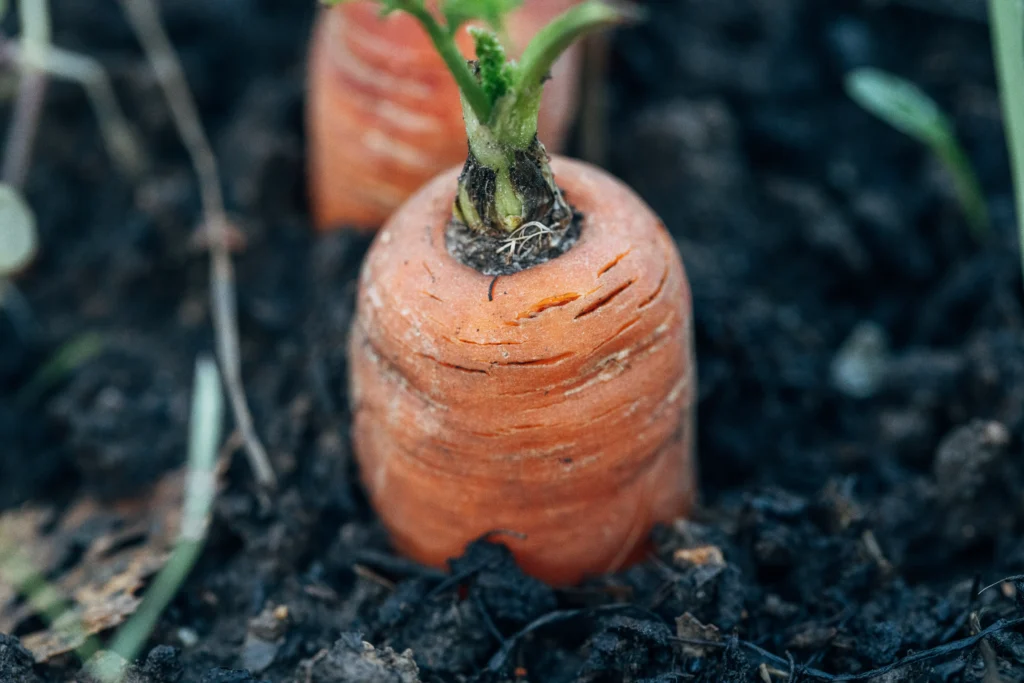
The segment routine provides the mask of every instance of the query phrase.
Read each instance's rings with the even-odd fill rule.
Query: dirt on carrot
[[[789,655],[802,681],[857,675],[895,682],[989,683],[1024,679],[1024,638],[1019,625],[975,636],[972,613],[983,630],[1021,617],[1021,582],[1005,581],[980,594],[977,589],[1024,570],[1020,492],[1024,486],[1024,300],[984,4],[981,0],[649,2],[649,22],[611,35],[609,167],[659,214],[682,251],[693,294],[699,377],[701,502],[691,522],[656,531],[652,557],[627,571],[571,590],[555,590],[523,575],[500,545],[473,546],[448,575],[398,558],[358,482],[351,452],[346,352],[338,343],[349,328],[368,238],[347,232],[315,237],[307,205],[302,83],[313,4],[279,0],[218,3],[182,0],[161,7],[224,168],[226,197],[248,239],[238,263],[243,368],[257,424],[281,478],[282,494],[263,510],[244,462],[237,455],[217,504],[205,553],[129,673],[136,683],[325,682],[353,669],[397,680],[566,683],[629,680],[747,683],[790,673]],[[213,348],[206,320],[206,262],[185,247],[198,219],[198,202],[188,163],[117,3],[54,2],[55,42],[101,58],[154,160],[154,172],[133,189],[110,165],[87,100],[76,86],[52,81],[27,186],[42,236],[40,259],[19,282],[40,328],[27,335],[0,318],[0,508],[26,503],[71,509],[83,499],[131,494],[182,462],[180,406],[187,407],[194,354]],[[951,113],[992,205],[993,243],[978,249],[965,229],[952,188],[920,147],[867,115],[841,91],[846,69],[866,65],[889,69],[923,86]],[[850,397],[832,383],[829,367],[849,336],[866,320],[885,332],[884,372],[871,398]],[[116,342],[27,407],[12,398],[60,345],[87,329]],[[31,618],[13,634],[0,635],[0,680],[34,683],[83,680],[74,658],[38,667],[18,641],[42,624]],[[586,293],[559,290],[528,304],[522,324],[565,310],[554,297]],[[289,613],[279,633],[259,617],[284,605]],[[115,480],[107,463],[123,463],[133,476]],[[78,554],[72,537],[66,564]]]

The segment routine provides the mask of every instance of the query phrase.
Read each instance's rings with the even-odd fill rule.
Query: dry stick
[[[832,683],[866,681],[910,665],[945,656],[956,654],[981,642],[987,637],[1000,631],[1024,628],[1024,617],[1014,619],[998,621],[972,636],[954,641],[909,655],[885,666],[855,674],[832,674],[810,667],[797,665],[795,673],[809,678]],[[635,605],[621,605],[616,604],[587,608],[553,611],[535,620],[507,639],[504,644],[489,660],[486,669],[491,672],[499,672],[506,664],[511,653],[521,641],[532,633],[550,625],[580,618],[589,618],[597,615],[628,611],[635,611],[644,615],[651,620],[660,621],[660,617],[650,611]],[[790,661],[769,652],[753,643],[733,637],[724,642],[692,638],[672,637],[671,641],[717,649],[725,649],[738,646],[755,653],[781,671],[794,666]]]
[[[205,228],[210,236],[211,268],[211,306],[218,352],[224,380],[238,429],[243,439],[246,453],[258,483],[266,489],[276,488],[277,481],[266,452],[254,428],[241,377],[234,276],[227,240],[227,223],[216,160],[202,126],[181,65],[162,25],[153,0],[120,0],[164,92],[177,128],[191,159],[198,178]]]
[[[32,147],[37,131],[46,89],[46,73],[38,66],[47,56],[51,33],[48,0],[20,0],[18,8],[25,53],[30,58],[20,65],[21,74],[12,117],[5,144],[0,180],[20,192],[26,180]],[[5,307],[15,323],[16,330],[35,330],[37,326],[31,311],[17,287],[7,278],[0,278],[0,306]]]
[[[45,93],[47,80],[45,72],[35,67],[26,65],[23,69],[5,144],[2,174],[3,182],[19,189],[23,186],[26,178],[29,158],[36,133]]]
[[[4,57],[13,61],[23,68],[36,67],[49,76],[75,82],[83,88],[94,110],[108,152],[124,173],[134,180],[140,175],[146,162],[145,154],[117,100],[109,75],[98,61],[90,57],[49,45],[41,62],[34,62],[25,40],[1,44]]]
[[[36,67],[48,76],[75,82],[83,88],[94,110],[108,153],[124,173],[134,180],[140,175],[146,163],[145,153],[117,100],[109,75],[98,61],[90,57],[49,45],[40,63],[33,62],[23,40],[11,41],[0,38],[0,60],[16,64],[21,69]]]
[[[36,135],[46,88],[46,73],[39,65],[46,60],[51,34],[48,0],[19,0],[19,19],[21,23],[21,31],[26,59],[21,65],[21,77],[5,147],[2,171],[2,181],[20,190],[25,181],[31,149]]]

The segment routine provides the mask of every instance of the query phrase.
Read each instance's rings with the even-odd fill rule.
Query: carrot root
[[[613,571],[642,555],[651,525],[686,514],[696,497],[693,443],[696,380],[692,344],[690,293],[675,244],[650,209],[625,186],[594,167],[556,157],[552,165],[568,198],[585,215],[580,241],[563,256],[497,280],[458,263],[445,249],[444,232],[450,213],[458,169],[450,170],[421,190],[389,220],[370,250],[361,278],[357,317],[349,340],[354,446],[364,485],[399,551],[428,564],[441,567],[474,539],[492,529],[510,529],[524,538],[501,536],[527,572],[554,584],[574,584],[587,575]]]

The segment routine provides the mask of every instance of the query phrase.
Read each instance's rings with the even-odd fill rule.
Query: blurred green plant
[[[845,80],[847,94],[859,105],[896,129],[926,145],[944,165],[952,177],[956,193],[973,236],[979,243],[986,240],[990,230],[990,221],[986,200],[971,162],[958,141],[951,122],[934,100],[914,84],[893,74],[874,68],[861,68],[850,71]]]
[[[1024,268],[1024,4],[1019,0],[989,0],[990,26],[999,88],[1016,202],[1016,219],[1018,228],[1023,272]]]
[[[117,632],[109,649],[129,663],[136,658],[145,644],[163,611],[175,596],[197,561],[206,539],[214,500],[217,492],[217,458],[223,430],[224,398],[217,365],[213,358],[203,355],[196,361],[189,431],[187,474],[178,540],[169,560],[150,585],[138,610]]]
[[[99,639],[85,635],[79,616],[60,590],[44,578],[19,549],[14,541],[5,537],[0,527],[0,580],[14,587],[49,625],[69,642],[81,643],[75,650],[91,675],[102,683],[119,683],[124,677],[127,663],[136,659],[163,611],[176,594],[198,559],[207,535],[213,503],[217,492],[217,471],[218,453],[223,431],[224,403],[223,391],[216,362],[204,354],[196,361],[189,431],[187,472],[178,538],[170,558],[148,588],[136,613],[117,630],[106,656],[101,656]]]
[[[41,398],[46,392],[72,372],[102,351],[104,346],[104,339],[100,334],[93,332],[85,332],[74,337],[59,347],[49,359],[44,363],[18,392],[15,397],[16,404],[27,408]]]

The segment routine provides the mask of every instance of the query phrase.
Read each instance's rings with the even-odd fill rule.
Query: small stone
[[[679,549],[674,552],[673,557],[673,561],[676,565],[684,567],[688,565],[700,566],[709,565],[725,565],[724,555],[719,547],[711,545],[698,547]]]
[[[884,329],[876,323],[866,321],[857,325],[835,355],[831,368],[832,383],[837,390],[850,397],[861,399],[873,396],[883,385],[889,363],[888,352],[888,341]]]
[[[186,627],[178,628],[177,637],[184,647],[189,648],[194,647],[199,641],[199,636],[194,630]]]
[[[378,649],[363,640],[358,633],[344,633],[324,656],[316,660],[309,668],[308,680],[312,683],[333,683],[337,681],[358,681],[362,683],[420,683],[419,670],[409,650],[397,654],[389,647]]]

